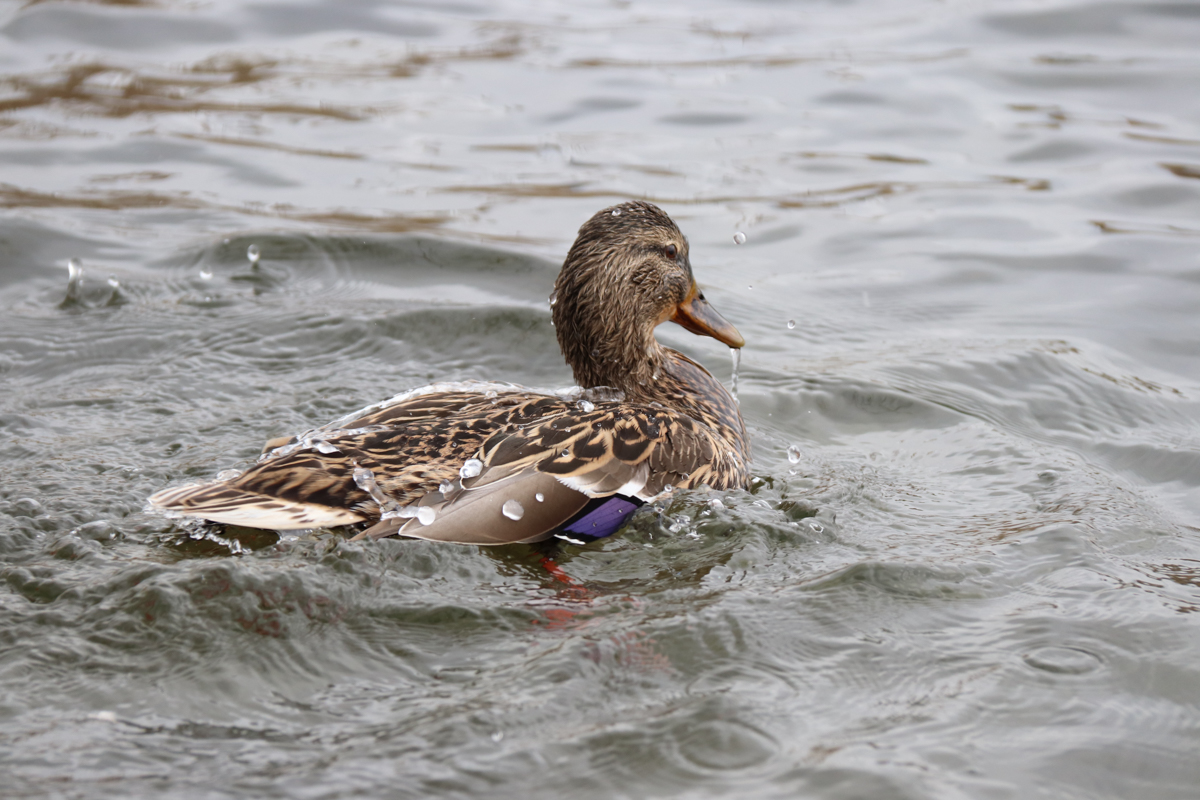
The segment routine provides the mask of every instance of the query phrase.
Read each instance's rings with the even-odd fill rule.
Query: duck
[[[499,382],[440,383],[408,391],[312,430],[268,442],[255,465],[213,482],[165,488],[148,498],[153,509],[219,524],[282,531],[352,526],[355,540],[395,536],[472,545],[500,545],[562,539],[583,545],[615,534],[638,507],[676,489],[745,489],[749,481],[749,444],[739,405],[724,385],[698,362],[656,341],[655,328],[668,321],[739,350],[745,339],[705,298],[694,277],[687,240],[666,212],[646,201],[631,201],[600,210],[582,225],[557,277],[549,302],[558,344],[578,386],[552,393]]]

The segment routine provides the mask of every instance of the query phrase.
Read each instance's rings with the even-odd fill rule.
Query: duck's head
[[[743,336],[706,301],[697,285],[690,265],[688,242],[667,214],[653,204],[638,201],[620,204],[598,212],[582,226],[557,279],[552,314],[560,347],[580,386],[612,386],[626,390],[644,383],[657,370],[663,351],[654,338],[654,329],[663,322],[674,321],[695,334],[710,336],[734,349],[744,346]]]

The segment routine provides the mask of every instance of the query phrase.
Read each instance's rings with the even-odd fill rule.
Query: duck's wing
[[[671,486],[686,488],[707,484],[721,489],[742,481],[741,466],[712,429],[684,415],[666,409],[610,403],[582,410],[575,403],[560,404],[553,410],[543,403],[535,423],[498,430],[483,443],[478,452],[479,472],[426,495],[403,514],[385,515],[380,522],[360,535],[378,538],[395,534],[424,539],[481,545],[539,541],[565,529],[587,535],[587,528],[572,527],[582,512],[603,521],[602,528],[611,532],[637,506]],[[613,498],[612,508],[597,507],[596,498]]]
[[[378,519],[385,509],[413,504],[443,482],[457,478],[460,465],[477,452],[483,441],[527,405],[532,399],[510,387],[482,384],[476,389],[413,392],[298,436],[271,441],[256,465],[229,480],[169,488],[149,497],[150,504],[161,509],[226,524],[280,530],[355,524]]]

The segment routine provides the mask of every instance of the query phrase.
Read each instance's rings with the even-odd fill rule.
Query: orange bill
[[[742,348],[745,343],[744,339],[734,326],[724,319],[704,298],[694,283],[688,296],[677,308],[671,320],[693,333],[712,337],[732,348]]]

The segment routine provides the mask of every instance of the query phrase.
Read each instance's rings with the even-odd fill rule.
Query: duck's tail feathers
[[[157,508],[220,523],[272,530],[291,530],[352,524],[364,521],[365,517],[349,509],[286,500],[251,492],[228,483],[211,483],[176,487],[160,491],[149,498],[150,504]]]

